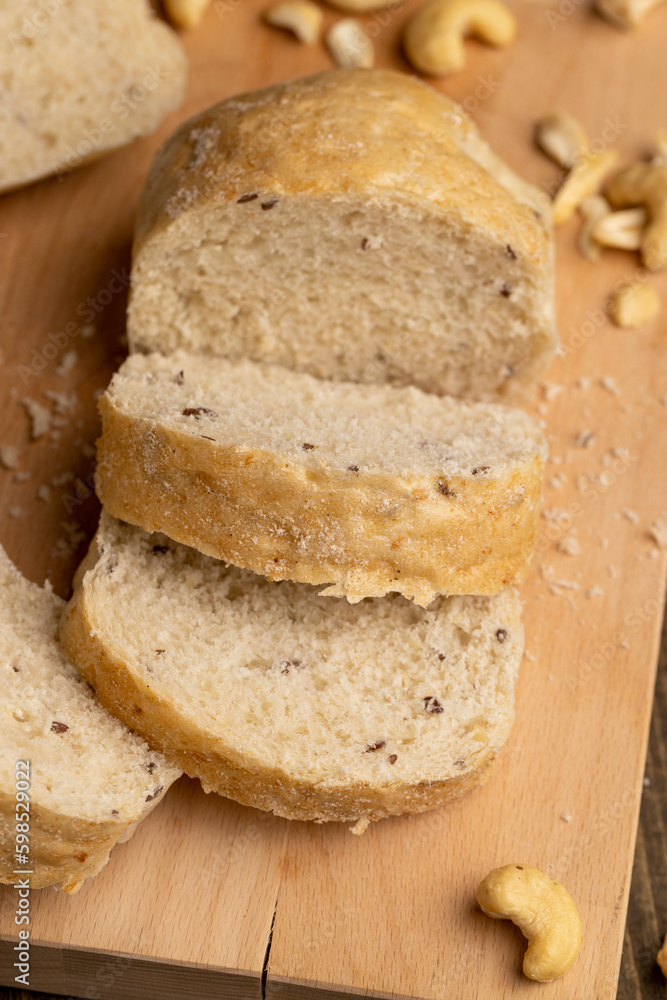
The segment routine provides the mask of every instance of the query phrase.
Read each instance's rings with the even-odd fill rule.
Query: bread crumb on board
[[[577,434],[574,439],[575,447],[586,448],[592,447],[595,442],[595,435],[592,431],[584,429]]]
[[[557,545],[558,551],[571,556],[575,556],[581,553],[581,545],[575,537],[571,536],[567,536],[564,538],[560,539]]]
[[[79,357],[76,350],[72,350],[66,352],[54,370],[54,374],[59,377],[64,377],[75,367],[78,361]]]
[[[10,518],[17,519],[23,517],[24,511],[22,507],[17,505],[18,506],[10,506],[8,509],[8,514]]]
[[[636,512],[631,509],[627,508],[621,508],[621,512],[622,516],[632,523],[637,525],[639,522],[639,517]]]
[[[51,428],[51,413],[48,408],[36,401],[28,397],[21,402],[25,408],[30,421],[30,432],[32,440],[37,440],[46,434]]]
[[[598,585],[596,585],[586,591],[586,599],[592,599],[597,597],[604,596],[604,590]]]
[[[656,520],[649,526],[648,531],[649,536],[661,551],[667,549],[667,528],[662,521]]]
[[[13,470],[18,468],[19,462],[20,452],[18,447],[13,445],[2,445],[0,448],[0,463],[6,470]]]

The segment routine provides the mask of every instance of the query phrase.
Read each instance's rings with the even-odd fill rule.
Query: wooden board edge
[[[92,1000],[169,1000],[255,1000],[262,1000],[262,974],[179,963],[110,952],[102,952],[78,948],[64,948],[56,944],[31,944],[29,985],[17,984],[13,964],[16,960],[13,948],[16,940],[0,939],[0,985]]]

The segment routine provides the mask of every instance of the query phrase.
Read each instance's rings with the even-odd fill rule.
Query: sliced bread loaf
[[[517,409],[427,395],[416,389],[325,381],[272,366],[178,353],[166,358],[158,354],[129,356],[100,402],[104,428],[98,446],[97,490],[110,513],[145,529],[160,531],[207,554],[272,578],[331,585],[324,593],[356,600],[395,591],[425,606],[438,594],[492,594],[524,577],[532,552],[539,511],[545,440],[536,422]]]
[[[152,133],[165,115],[180,102],[185,84],[186,59],[177,35],[153,15],[147,0],[117,0],[112,4],[91,0],[4,0],[0,7],[0,43],[3,72],[0,87],[0,190],[6,190],[54,173],[61,174],[139,136]]]
[[[86,878],[96,875],[107,861],[113,845],[129,837],[138,823],[157,803],[181,772],[115,719],[99,703],[63,653],[57,641],[57,629],[65,603],[47,588],[41,588],[22,577],[0,546],[0,790],[0,882],[13,883],[25,873],[33,889],[53,885],[74,893]]]
[[[493,597],[440,598],[426,611],[396,595],[352,605],[340,600],[322,601],[309,585],[270,582],[249,572],[231,568],[157,534],[151,535],[104,515],[60,630],[64,647],[106,707],[203,784],[204,788],[291,819],[365,821],[434,807],[478,782],[508,736],[513,720],[513,690],[523,644],[519,598],[512,589]]]
[[[473,123],[459,106],[412,76],[388,70],[338,69],[225,100],[182,125],[156,156],[143,196],[135,235],[128,331],[133,350],[170,352],[179,347],[209,354],[271,362],[326,378],[415,385],[426,391],[493,401],[521,401],[544,371],[555,350],[552,243],[549,221],[542,217],[539,192],[519,179],[482,141]]]

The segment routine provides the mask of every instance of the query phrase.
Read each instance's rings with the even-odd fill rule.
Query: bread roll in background
[[[0,191],[10,190],[54,173],[60,176],[110,150],[155,131],[160,121],[182,100],[187,68],[185,53],[176,34],[154,14],[147,0],[53,0],[49,3],[32,0],[4,0],[0,6],[0,59],[3,67],[0,88]]]

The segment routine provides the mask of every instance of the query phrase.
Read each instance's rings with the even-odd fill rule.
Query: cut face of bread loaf
[[[523,644],[519,598],[512,589],[493,597],[440,598],[426,611],[396,595],[352,605],[340,600],[321,601],[312,587],[285,582],[275,584],[202,555],[165,537],[125,525],[104,514],[78,587],[61,624],[63,646],[105,706],[212,791],[288,818],[311,820],[367,820],[432,808],[478,782],[508,736],[513,720],[513,690]]]
[[[62,174],[107,151],[154,131],[164,116],[181,101],[186,75],[186,59],[178,38],[164,23],[154,17],[146,0],[117,0],[112,4],[91,0],[4,0],[0,7],[0,38],[3,72],[0,88],[0,191],[13,188],[53,173]]]
[[[396,591],[426,607],[437,594],[493,594],[524,577],[532,552],[539,513],[545,441],[537,423],[520,410],[429,395],[416,389],[338,383],[247,361],[236,363],[178,352],[169,357],[136,354],[125,362],[100,402],[104,428],[98,446],[97,489],[109,512],[144,529],[160,531],[207,554],[271,578],[330,585],[326,595],[346,596],[351,602]]]
[[[133,350],[171,352],[179,346],[196,352],[275,363],[325,378],[417,386],[425,391],[492,401],[522,401],[554,354],[552,238],[536,192],[493,154],[461,108],[419,80],[390,70],[339,69],[225,100],[182,125],[156,156],[142,199],[134,243],[128,333]]]
[[[0,882],[15,883],[17,869],[33,871],[28,877],[32,888],[54,885],[72,893],[105,865],[114,844],[129,837],[137,824],[159,801],[180,772],[100,706],[88,685],[81,679],[58,645],[57,630],[65,602],[48,590],[31,583],[21,576],[0,546],[0,786]],[[29,863],[22,865],[16,854],[16,822],[29,822]],[[17,778],[23,791],[27,771],[29,807],[17,799]],[[29,764],[17,773],[19,761]]]

